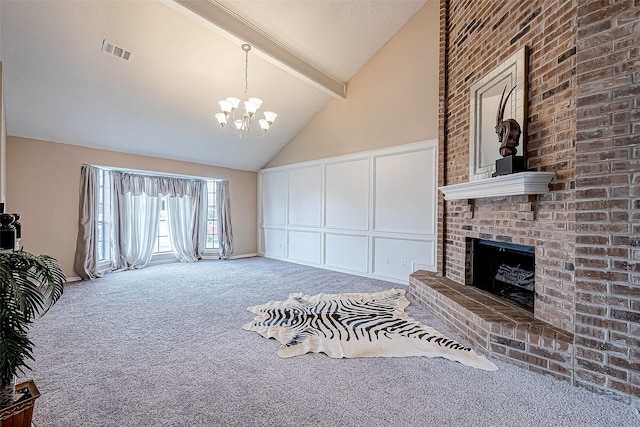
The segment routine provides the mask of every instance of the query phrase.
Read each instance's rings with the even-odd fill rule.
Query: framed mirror
[[[504,119],[513,118],[519,123],[522,133],[517,155],[524,155],[526,164],[526,139],[527,133],[526,126],[528,93],[527,89],[528,61],[528,48],[525,46],[507,59],[473,85],[470,89],[469,182],[490,178],[495,169],[495,161],[500,158],[498,137],[495,131],[497,111],[504,88],[507,87],[507,93],[515,86],[516,88],[509,98],[505,110]]]

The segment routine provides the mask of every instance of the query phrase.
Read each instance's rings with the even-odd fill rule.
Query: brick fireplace
[[[523,46],[529,46],[527,138],[527,170],[555,173],[547,194],[528,194],[448,200],[439,198],[438,273],[419,271],[410,277],[410,294],[466,336],[482,352],[592,390],[640,407],[640,224],[640,74],[637,59],[640,55],[640,4],[638,0],[504,1],[441,0],[439,165],[439,187],[469,182],[469,87]],[[532,247],[535,257],[535,291],[533,312],[471,286],[471,247],[476,239]]]

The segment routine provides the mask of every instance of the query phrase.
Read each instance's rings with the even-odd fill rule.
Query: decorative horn
[[[504,104],[502,103],[502,99],[501,97],[500,106],[500,111],[499,113],[500,121],[503,121],[504,113],[509,97],[513,91],[516,87],[517,86],[514,86],[507,95],[504,99]],[[505,92],[507,87],[506,85],[503,91],[503,97]]]
[[[496,124],[496,128],[499,126],[503,119],[504,110],[503,105],[504,95],[506,91],[507,86],[505,86],[500,100],[498,110],[497,108]]]

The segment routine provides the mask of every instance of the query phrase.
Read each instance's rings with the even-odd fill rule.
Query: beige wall
[[[7,211],[20,213],[23,230],[21,245],[30,252],[49,254],[58,259],[68,277],[78,276],[73,270],[73,266],[78,226],[80,168],[82,164],[90,164],[225,179],[229,179],[230,187],[232,224],[234,237],[234,256],[257,253],[257,173],[249,172],[178,161],[134,155],[37,140],[7,136]]]
[[[438,72],[439,50],[439,1],[429,0],[401,29],[393,38],[378,51],[348,83],[346,100],[332,99],[265,167],[271,167],[427,140],[438,138]]]

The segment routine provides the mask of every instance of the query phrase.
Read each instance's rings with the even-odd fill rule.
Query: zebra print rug
[[[254,331],[266,338],[274,338],[282,344],[278,352],[279,357],[287,358],[311,352],[322,352],[333,358],[378,357],[404,357],[413,356],[442,357],[476,368],[492,371],[499,369],[491,361],[433,329],[409,317],[403,310],[409,305],[404,290],[392,289],[384,292],[357,294],[322,294],[311,296],[300,293],[290,294],[286,301],[271,301],[265,304],[249,307],[249,311],[256,314],[254,320],[242,326],[244,330]]]

